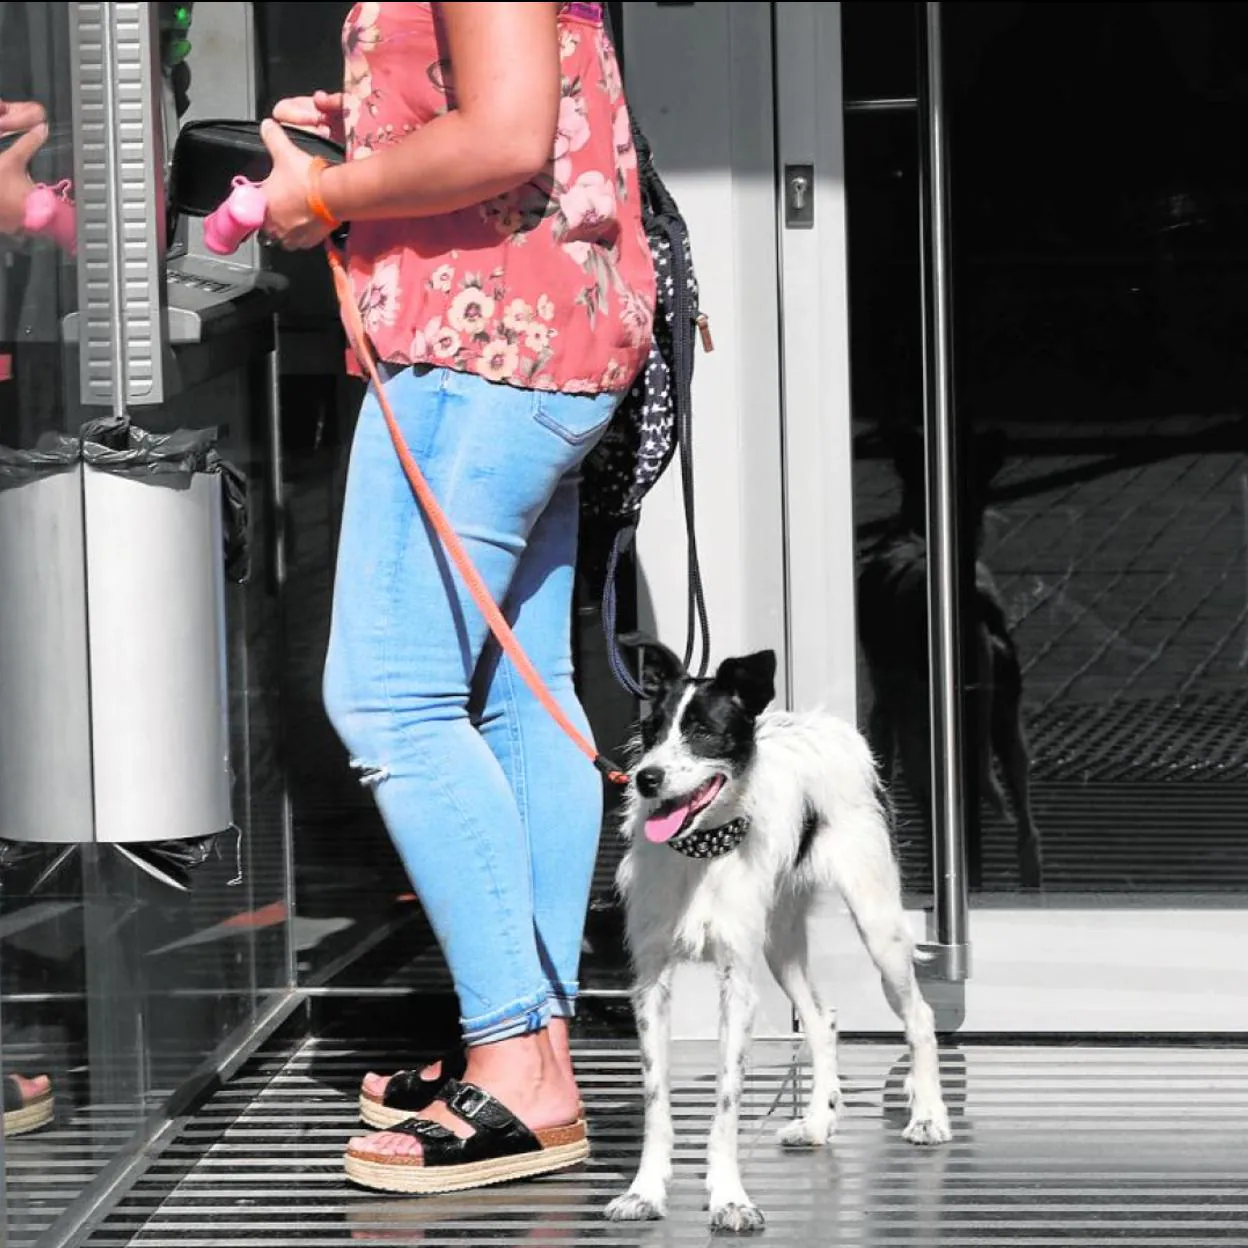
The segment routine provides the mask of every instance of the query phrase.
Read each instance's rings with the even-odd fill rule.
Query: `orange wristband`
[[[313,158],[309,166],[306,199],[309,208],[318,219],[332,230],[338,228],[341,224],[328,209],[320,193],[320,182],[321,176],[328,163],[324,158],[318,156]]]

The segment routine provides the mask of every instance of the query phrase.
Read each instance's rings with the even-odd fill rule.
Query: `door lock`
[[[787,165],[784,170],[785,228],[810,229],[814,224],[814,195],[815,185],[813,165]]]

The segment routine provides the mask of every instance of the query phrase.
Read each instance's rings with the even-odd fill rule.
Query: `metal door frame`
[[[787,550],[791,564],[817,580],[799,552],[804,540],[810,546],[811,481],[822,481],[824,490],[848,488],[849,446],[838,438],[802,439],[810,414],[794,406],[811,356],[793,349],[792,326],[801,313],[823,375],[845,363],[846,377],[835,382],[834,394],[845,392],[844,416],[826,396],[812,409],[824,424],[848,421],[847,354],[842,337],[849,312],[812,318],[794,300],[810,283],[794,267],[834,264],[844,276],[844,234],[842,110],[914,112],[921,156],[924,409],[927,474],[933,868],[933,907],[908,916],[928,958],[919,972],[942,1028],[972,1034],[1196,1034],[1248,1032],[1248,998],[1228,987],[1243,976],[1234,954],[1248,936],[1248,910],[1199,908],[1195,898],[1115,898],[1111,906],[1092,898],[1050,894],[1032,902],[987,897],[971,911],[965,857],[967,768],[959,677],[963,666],[959,598],[958,471],[961,457],[955,416],[948,119],[942,71],[942,4],[919,4],[918,97],[843,103],[831,66],[840,64],[840,5],[774,4],[777,151],[784,349]],[[812,935],[812,970],[832,985],[843,1026],[856,1032],[895,1031],[897,1022],[882,1000],[876,977],[841,906]],[[804,578],[790,577],[790,620],[849,618],[843,568],[854,550],[852,514],[817,532],[831,559],[816,594],[823,606],[799,603],[792,591]],[[802,163],[814,164],[816,194],[813,226],[785,227],[785,170]],[[801,633],[791,635],[794,705],[829,699],[801,666]],[[856,636],[829,634],[824,668],[854,671]],[[823,282],[820,298],[846,297],[844,284]],[[842,694],[831,707],[852,718],[857,708]],[[824,191],[833,187],[833,210],[825,213]]]

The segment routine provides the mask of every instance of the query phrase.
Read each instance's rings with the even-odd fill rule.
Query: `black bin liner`
[[[154,433],[137,428],[126,418],[106,417],[84,422],[77,436],[50,432],[42,435],[31,450],[17,450],[0,446],[0,489],[14,487],[84,463],[93,468],[169,488],[185,488],[196,473],[219,474],[222,486],[225,574],[232,583],[243,584],[250,578],[250,563],[247,482],[243,472],[223,458],[217,449],[219,430],[212,428]]]

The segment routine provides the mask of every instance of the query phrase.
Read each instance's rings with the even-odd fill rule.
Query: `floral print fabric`
[[[353,223],[349,237],[348,266],[364,323],[379,358],[397,364],[426,363],[474,373],[488,380],[569,393],[616,392],[627,388],[650,351],[655,297],[653,263],[641,221],[637,163],[617,60],[596,4],[560,5],[561,104],[552,159],[539,177],[493,200],[443,216]],[[453,83],[437,3],[359,3],[351,9],[344,27],[344,110],[349,160],[365,159],[455,106]]]

